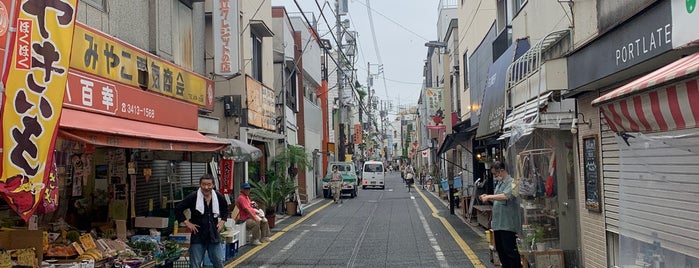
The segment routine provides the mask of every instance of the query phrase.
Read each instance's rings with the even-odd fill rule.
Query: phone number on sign
[[[143,116],[147,118],[154,119],[155,117],[155,109],[151,108],[143,107],[126,103],[122,103],[121,106],[121,112],[124,113],[133,114],[139,116]]]

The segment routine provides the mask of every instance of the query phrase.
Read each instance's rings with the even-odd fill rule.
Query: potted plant
[[[270,228],[273,228],[275,224],[275,214],[277,205],[284,201],[290,195],[295,192],[296,188],[293,181],[285,180],[280,176],[270,170],[267,174],[265,182],[259,181],[249,181],[252,187],[250,194],[251,199],[259,203],[264,208],[265,216],[268,220]]]
[[[292,180],[300,171],[304,172],[308,169],[311,169],[312,167],[311,161],[309,161],[309,157],[304,148],[299,146],[290,145],[274,158],[274,163],[277,171],[286,170],[287,173]]]
[[[544,228],[541,226],[535,226],[533,230],[528,231],[525,240],[525,242],[527,249],[535,250],[534,249],[541,251],[545,250],[544,233]]]

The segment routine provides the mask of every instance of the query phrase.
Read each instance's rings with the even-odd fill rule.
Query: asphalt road
[[[409,193],[398,173],[387,173],[386,190],[372,189],[360,190],[357,197],[353,199],[344,195],[342,204],[333,204],[331,200],[324,200],[309,208],[304,217],[291,217],[276,226],[272,242],[255,247],[248,245],[241,248],[239,256],[228,267],[494,267],[490,262],[488,247],[481,234],[485,230],[479,227],[473,228],[458,217],[450,214],[444,202],[431,193],[413,188]]]

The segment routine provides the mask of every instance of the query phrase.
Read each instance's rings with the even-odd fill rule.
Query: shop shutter
[[[163,196],[168,198],[169,207],[172,207],[172,200],[180,200],[185,192],[181,190],[187,187],[197,187],[199,177],[206,172],[206,163],[192,163],[184,161],[178,162],[174,162],[173,179],[177,179],[177,183],[167,183],[168,173],[168,169],[170,165],[170,161],[166,160],[155,160],[139,162],[139,172],[143,166],[152,168],[152,176],[147,184],[142,174],[138,175],[136,190],[135,203],[136,215],[141,216],[148,215],[148,205],[149,199],[153,199],[155,211],[162,206]],[[173,192],[171,196],[170,189],[171,185]]]
[[[188,162],[184,161],[177,164],[177,175],[181,182],[183,187],[199,187],[199,179],[203,174],[207,173],[207,163]]]
[[[620,230],[623,235],[648,243],[659,242],[662,247],[694,257],[699,257],[699,223],[699,184],[696,180],[699,176],[699,153],[699,135],[693,130],[662,132],[650,134],[631,134],[636,136],[628,139],[629,146],[619,137],[620,157],[622,170],[620,184]]]
[[[148,205],[149,199],[153,198],[154,209],[160,208],[162,200],[160,194],[160,180],[165,181],[166,179],[169,161],[165,160],[153,160],[151,161],[142,161],[138,163],[139,171],[141,174],[138,175],[135,194],[135,207],[137,216],[146,216],[148,212]],[[141,171],[143,167],[150,167],[152,170],[152,175],[149,180],[149,182],[146,182]]]
[[[606,230],[611,232],[618,233],[619,229],[619,172],[620,168],[619,161],[619,145],[618,145],[615,133],[611,131],[605,120],[601,120],[601,136],[602,164],[603,190],[604,200],[603,199],[606,226]],[[602,114],[600,113],[598,118],[602,118]]]

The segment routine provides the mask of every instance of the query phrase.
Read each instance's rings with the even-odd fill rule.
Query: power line
[[[372,9],[365,4],[359,1],[355,1],[358,3],[365,6],[366,7],[372,11],[375,12],[381,16],[388,20],[392,23],[407,31],[420,38],[426,41],[429,41],[429,39],[422,36],[409,29],[401,24],[388,17],[380,12],[379,12],[376,10]]]

